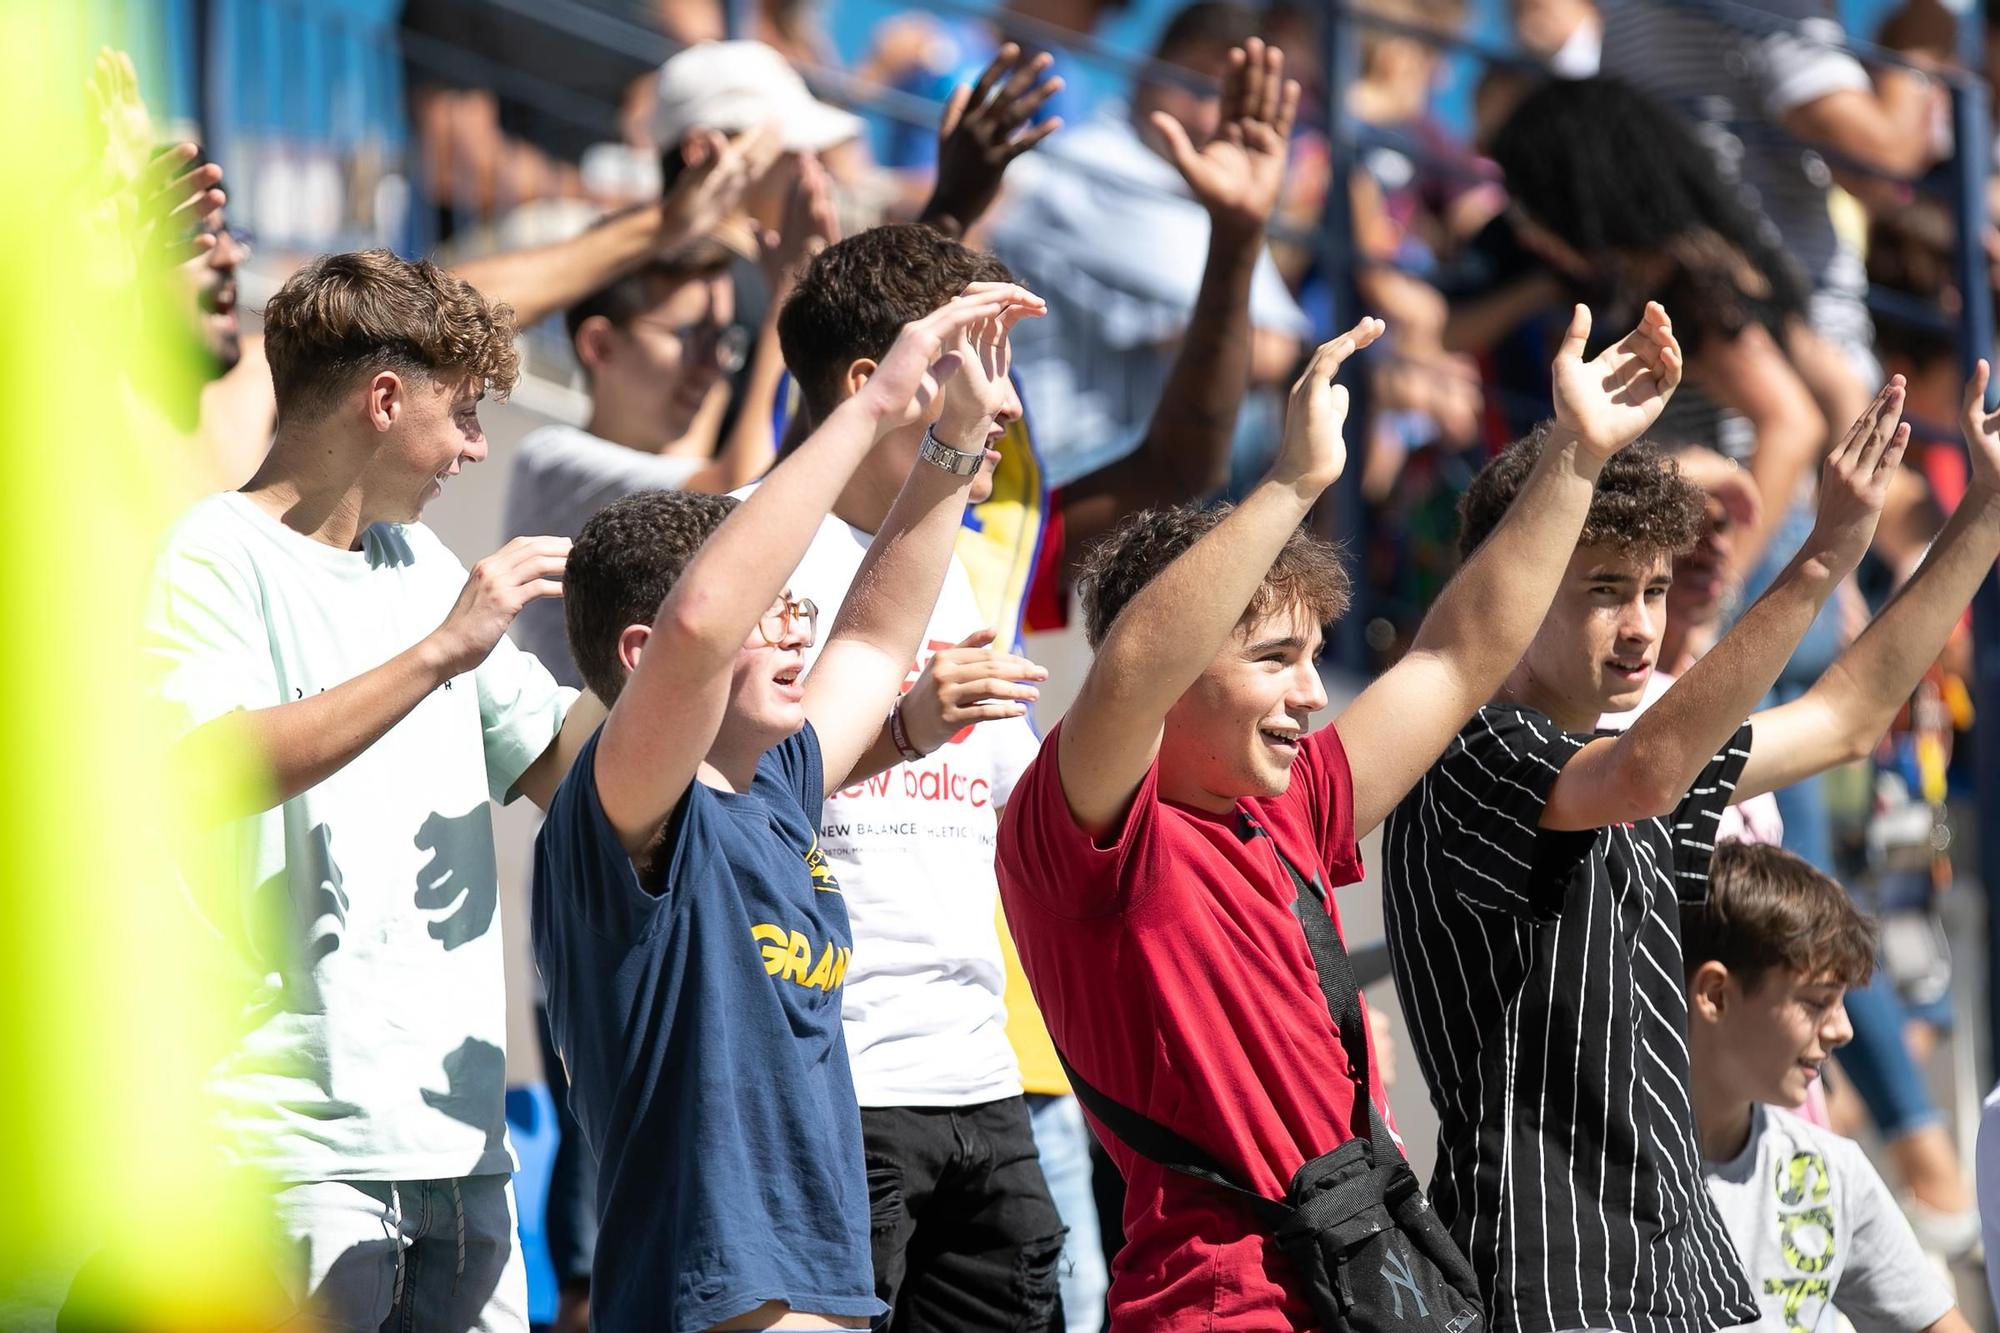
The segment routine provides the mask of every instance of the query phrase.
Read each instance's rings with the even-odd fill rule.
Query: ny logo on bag
[[[1399,1251],[1392,1247],[1387,1250],[1388,1261],[1380,1270],[1382,1276],[1388,1282],[1394,1302],[1393,1317],[1399,1321],[1403,1321],[1402,1290],[1407,1289],[1415,1303],[1418,1317],[1427,1319],[1429,1315],[1428,1309],[1408,1264]]]

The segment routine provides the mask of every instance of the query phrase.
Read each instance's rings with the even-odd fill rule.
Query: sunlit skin
[[[1502,697],[1537,708],[1569,732],[1592,732],[1603,714],[1637,708],[1655,665],[1666,625],[1667,594],[1673,581],[1673,562],[1667,554],[1643,555],[1606,543],[1580,546],[1572,556],[1547,617],[1502,691]]]
[[[1217,813],[1227,812],[1239,799],[1282,795],[1289,787],[1292,768],[1310,719],[1328,700],[1315,662],[1322,646],[1321,629],[1302,608],[1287,608],[1241,623],[1212,663],[1172,707],[1165,720],[1159,756],[1160,795],[1176,803]]]
[[[1845,985],[1830,976],[1805,974],[1786,967],[1773,967],[1747,987],[1719,961],[1703,962],[1689,982],[1691,1058],[1697,1118],[1707,1157],[1722,1161],[1740,1151],[1747,1137],[1752,1102],[1796,1110],[1804,1105],[1810,1088],[1832,1053],[1852,1039],[1853,1030],[1844,1006]]]
[[[774,625],[784,620],[784,629],[774,645],[760,628],[753,628],[738,650],[730,668],[731,685],[726,712],[702,771],[709,786],[730,787],[722,773],[733,770],[730,759],[749,756],[748,768],[754,771],[756,759],[804,727],[804,652],[814,643],[814,635],[803,616],[785,620],[782,611],[793,595],[788,587],[774,603],[766,619]],[[631,625],[619,638],[619,657],[628,675],[636,668],[652,632],[649,625]]]
[[[371,386],[370,415],[387,439],[369,458],[362,482],[368,493],[388,497],[409,496],[404,512],[381,515],[386,521],[415,522],[427,504],[441,493],[445,481],[487,456],[487,444],[478,416],[478,406],[484,395],[483,383],[474,376],[442,381],[414,374],[405,377],[382,375]]]

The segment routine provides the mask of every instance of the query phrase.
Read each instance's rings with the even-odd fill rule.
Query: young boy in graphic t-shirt
[[[572,1107],[599,1162],[600,1233],[592,1270],[592,1326],[599,1329],[860,1328],[885,1309],[874,1293],[860,1127],[839,1017],[852,940],[840,887],[817,844],[820,804],[854,774],[898,691],[937,596],[998,395],[993,372],[1012,320],[1041,307],[1020,288],[987,283],[905,328],[872,375],[747,501],[649,492],[617,501],[588,522],[574,549],[564,585],[570,642],[583,677],[612,710],[561,786],[536,844],[534,934],[555,1043],[570,1077]],[[942,410],[810,674],[802,656],[819,632],[819,609],[785,583],[841,487],[884,434],[924,421],[941,398]]]
[[[1399,995],[1441,1125],[1432,1200],[1473,1263],[1496,1331],[1658,1326],[1699,1332],[1757,1318],[1756,1296],[1704,1190],[1688,1089],[1686,997],[1679,970],[1681,905],[1700,902],[1723,808],[1868,753],[1940,648],[2000,548],[2000,420],[1973,403],[1986,387],[1983,368],[1969,391],[1965,428],[1979,482],[1912,581],[1802,699],[1750,716],[1826,598],[1865,552],[1905,442],[1900,378],[1891,381],[1825,462],[1815,530],[1774,585],[1622,735],[1597,732],[1600,717],[1638,702],[1657,657],[1673,554],[1693,544],[1703,515],[1700,494],[1655,450],[1627,454],[1610,466],[1547,619],[1513,672],[1390,819],[1384,840],[1386,918]],[[1535,436],[1505,450],[1476,478],[1463,503],[1462,549],[1476,552],[1544,442]]]
[[[1323,626],[1344,609],[1349,584],[1335,552],[1297,526],[1344,465],[1345,391],[1331,383],[1346,358],[1381,334],[1372,319],[1322,348],[1294,388],[1278,460],[1270,476],[1233,510],[1161,510],[1133,518],[1090,557],[1083,588],[1094,661],[1076,701],[1017,785],[1002,820],[998,865],[1002,897],[1026,973],[1058,1049],[1093,1088],[1188,1138],[1246,1187],[1276,1200],[1297,1168],[1368,1131],[1363,1070],[1351,1067],[1295,910],[1333,910],[1302,902],[1284,860],[1329,889],[1361,878],[1357,839],[1382,818],[1494,686],[1540,623],[1605,461],[1648,427],[1679,379],[1679,353],[1663,310],[1650,308],[1641,327],[1590,363],[1580,356],[1589,325],[1582,309],[1558,364],[1565,445],[1547,454],[1502,545],[1469,562],[1438,600],[1408,656],[1369,687],[1332,725],[1306,733],[1327,698],[1315,664]],[[1110,1311],[1118,1329],[1300,1330],[1318,1327],[1301,1283],[1261,1221],[1221,1188],[1169,1172],[1099,1128],[1127,1183],[1124,1248],[1115,1262]]]
[[[1831,1053],[1853,1036],[1843,1003],[1847,988],[1866,984],[1876,958],[1874,932],[1839,885],[1795,855],[1773,846],[1723,842],[1712,857],[1706,901],[1682,915],[1683,962],[1688,996],[1691,1087],[1707,1189],[1736,1247],[1760,1305],[1759,1333],[1833,1333],[1837,1312],[1861,1328],[1892,1333],[1970,1333],[1968,1324],[1890,1193],[1857,1144],[1794,1116]]]

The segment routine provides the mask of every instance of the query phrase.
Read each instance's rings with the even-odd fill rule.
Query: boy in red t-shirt
[[[1443,592],[1408,654],[1326,728],[1306,736],[1307,720],[1328,702],[1315,666],[1323,625],[1345,609],[1349,585],[1334,548],[1299,531],[1299,522],[1345,466],[1346,391],[1331,384],[1346,359],[1381,335],[1382,321],[1368,318],[1320,350],[1292,393],[1281,452],[1268,479],[1233,510],[1160,510],[1130,519],[1085,566],[1084,603],[1096,658],[1076,702],[1016,787],[1001,823],[997,864],[1004,903],[1034,995],[1065,1058],[1098,1090],[1185,1136],[1259,1194],[1279,1199],[1296,1168],[1367,1129],[1355,1090],[1366,1072],[1350,1069],[1291,905],[1297,892],[1278,855],[1330,886],[1361,877],[1357,839],[1382,820],[1504,678],[1540,625],[1582,526],[1603,461],[1645,432],[1680,379],[1681,357],[1664,310],[1650,305],[1639,328],[1589,363],[1582,358],[1590,317],[1580,306],[1555,364],[1558,447],[1546,452],[1506,525]],[[1111,1297],[1114,1327],[1136,1329],[1311,1329],[1313,1317],[1284,1257],[1246,1207],[1216,1187],[1171,1173],[1103,1135],[1129,1186]]]

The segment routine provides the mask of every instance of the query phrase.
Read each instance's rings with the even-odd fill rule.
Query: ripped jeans
[[[510,1177],[495,1174],[451,1180],[411,1181],[324,1181],[291,1185],[277,1191],[273,1207],[287,1245],[288,1270],[280,1275],[309,1329],[382,1331],[397,1333],[527,1333],[525,1265],[517,1238]]]
[[[892,1307],[878,1326],[906,1333],[934,1330],[964,1333],[1062,1329],[1057,1268],[1065,1232],[1043,1176],[1024,1098],[1018,1097],[967,1107],[863,1108],[861,1112],[871,1212],[871,1243],[878,1296]]]

